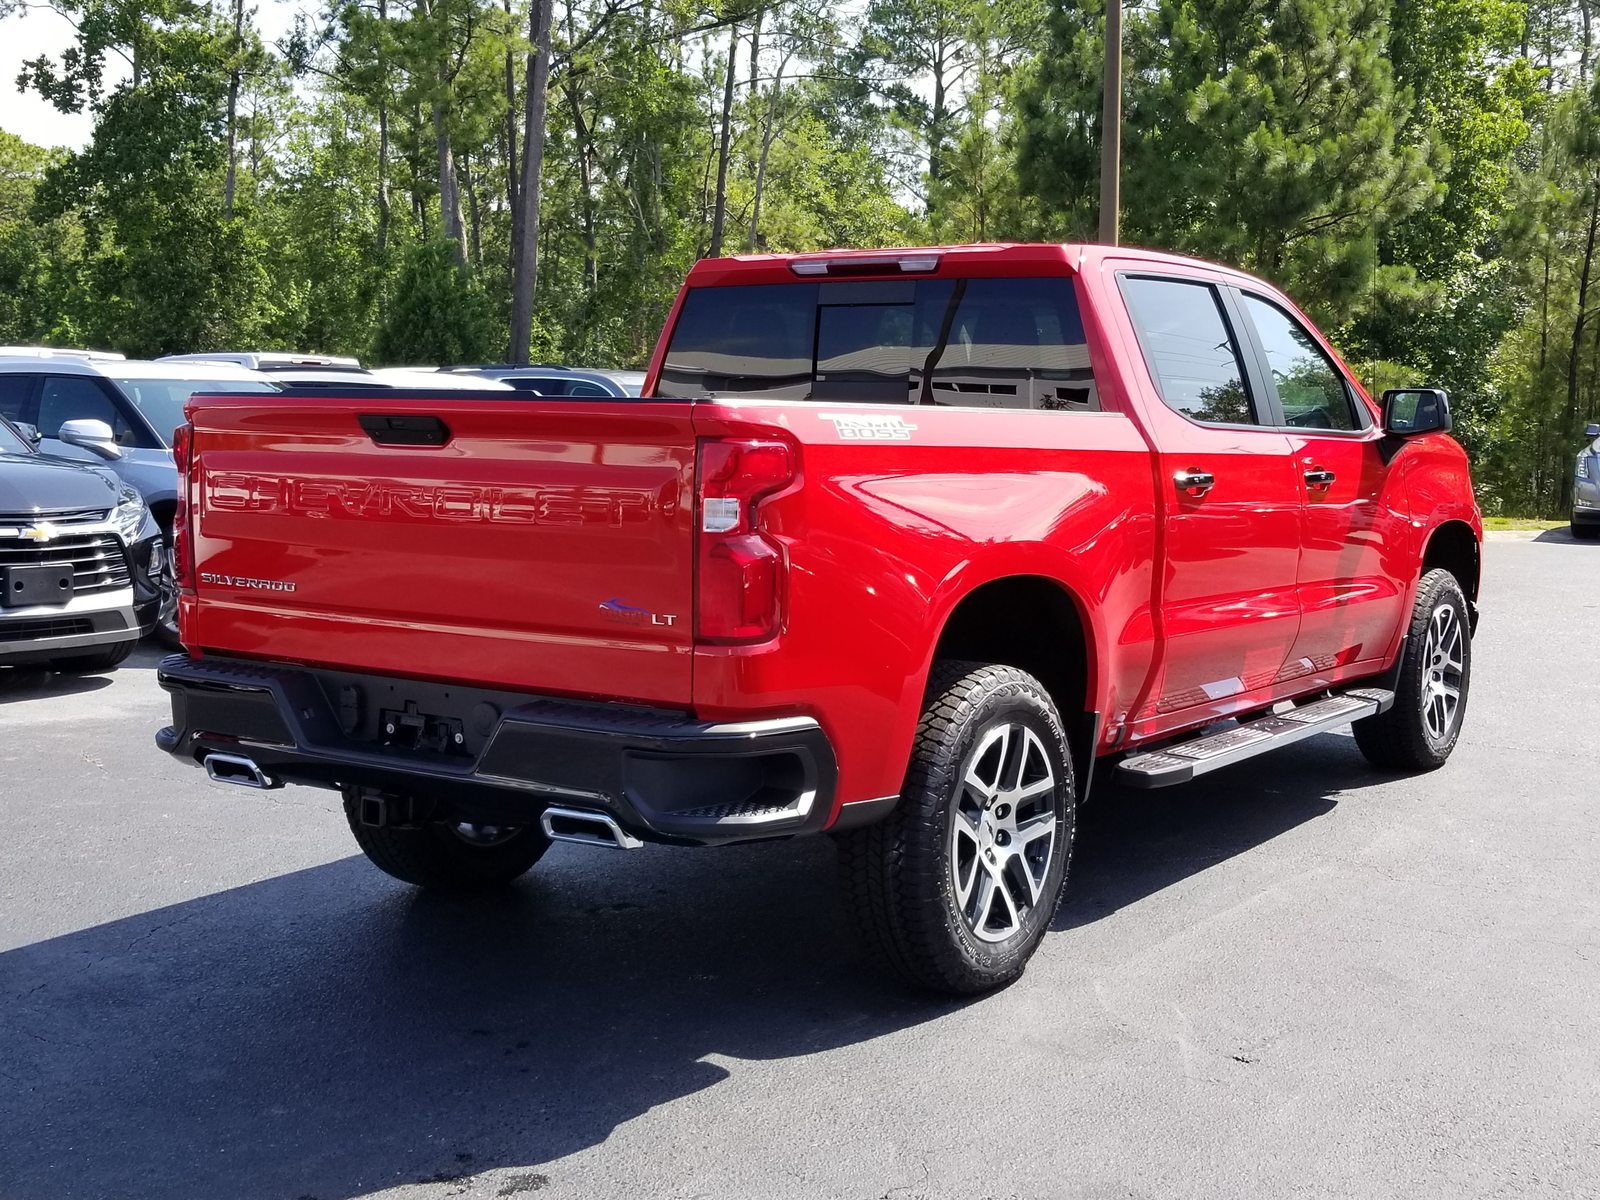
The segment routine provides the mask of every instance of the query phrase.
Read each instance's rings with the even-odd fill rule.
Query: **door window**
[[[1204,282],[1131,276],[1124,276],[1119,283],[1152,377],[1165,404],[1198,423],[1232,425],[1259,423],[1245,381],[1238,345],[1227,322],[1216,288]]]
[[[0,416],[14,422],[31,422],[28,401],[37,376],[18,374],[0,374]]]
[[[70,420],[91,419],[103,421],[112,428],[114,439],[119,445],[134,445],[136,439],[126,419],[111,398],[94,378],[83,376],[46,376],[40,393],[38,427],[45,438],[58,438],[61,424]]]
[[[1246,292],[1241,296],[1259,339],[1287,426],[1297,429],[1351,431],[1358,428],[1350,392],[1342,376],[1309,332],[1277,305]]]

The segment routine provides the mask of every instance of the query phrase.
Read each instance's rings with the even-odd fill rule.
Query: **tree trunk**
[[[391,216],[387,191],[389,150],[390,146],[388,102],[390,93],[385,45],[387,36],[388,0],[378,0],[378,13],[380,25],[378,56],[378,114],[379,136],[377,172],[377,250],[381,267],[386,257]],[[383,292],[380,288],[380,306]]]
[[[227,162],[225,182],[224,209],[225,219],[233,216],[236,187],[237,163],[237,113],[241,76],[240,56],[242,52],[242,37],[244,17],[244,0],[234,0],[234,25],[231,49],[233,60],[230,70],[227,109]]]
[[[510,252],[511,256],[509,265],[514,274],[516,266],[517,247],[520,243],[521,207],[519,203],[519,187],[517,125],[518,104],[514,52],[508,47],[504,59],[504,81],[507,103],[505,126],[507,196],[513,224]],[[507,33],[511,32],[512,12],[511,0],[503,0],[503,8],[507,21]]]
[[[510,348],[510,362],[529,361],[532,321],[537,280],[540,227],[540,185],[544,153],[550,59],[550,42],[553,0],[533,0],[530,9],[530,50],[526,62],[525,115],[521,182],[519,188],[520,227],[517,232],[516,263],[513,282]]]
[[[464,266],[466,261],[466,242],[461,210],[460,188],[447,128],[447,106],[441,101],[435,101],[431,106],[437,161],[442,235],[452,242],[452,254],[458,266]]]
[[[737,26],[730,28],[730,40],[721,115],[721,122],[717,169],[717,175],[711,235],[708,257],[721,257],[726,210],[726,191],[731,139],[731,112],[735,83],[737,40]]]
[[[759,62],[761,34],[764,13],[763,9],[758,8],[754,14],[750,39],[749,72],[749,91],[753,96],[757,91],[759,76]]]
[[[1582,27],[1582,36],[1580,50],[1580,86],[1587,86],[1589,79],[1592,49],[1592,0],[1580,0],[1580,8]]]
[[[785,63],[780,62],[770,93],[767,122],[762,134],[761,145],[755,173],[751,220],[747,245],[749,252],[754,253],[758,250],[760,221],[764,189],[765,176],[772,144],[775,140],[778,127],[778,113]]]
[[[482,266],[482,245],[480,211],[475,177],[472,170],[470,156],[464,153],[459,160],[460,170],[467,201],[468,227],[468,245],[470,260],[476,269]]]
[[[568,73],[563,89],[569,103],[577,146],[577,162],[579,174],[580,218],[584,248],[583,278],[586,291],[591,298],[598,292],[597,249],[597,218],[593,193],[593,167],[594,151],[592,130],[582,110],[581,95],[574,77]]]

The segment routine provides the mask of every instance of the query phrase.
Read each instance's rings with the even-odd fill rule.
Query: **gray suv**
[[[1570,519],[1573,537],[1587,540],[1600,539],[1600,423],[1590,423],[1585,430],[1585,436],[1590,442],[1578,454],[1575,467],[1574,492],[1574,505]]]
[[[184,420],[184,405],[194,392],[266,392],[278,389],[271,379],[233,364],[99,360],[59,352],[48,357],[0,357],[0,416],[39,434],[38,448],[47,455],[93,463],[109,469],[140,492],[169,545],[177,494],[177,475],[170,449],[172,433]],[[156,632],[175,645],[176,611],[169,595]]]

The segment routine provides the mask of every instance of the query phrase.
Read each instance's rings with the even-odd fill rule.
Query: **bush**
[[[374,356],[378,362],[399,365],[480,362],[500,358],[505,338],[492,303],[467,270],[455,264],[450,241],[437,240],[415,245],[407,253],[374,341]]]

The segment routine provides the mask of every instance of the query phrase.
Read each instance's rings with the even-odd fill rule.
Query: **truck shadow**
[[[1119,787],[1105,774],[1098,777],[1093,795],[1081,812],[1069,889],[1052,928],[1071,929],[1100,920],[1141,899],[1332,811],[1337,805],[1331,794],[1370,786],[1391,778],[1368,765],[1349,736],[1322,735],[1284,751],[1226,768],[1182,786],[1145,791]]]
[[[557,846],[528,880],[501,896],[451,902],[417,895],[381,877],[360,858],[343,859],[0,953],[0,1193],[40,1200],[129,1195],[154,1200],[337,1200],[407,1183],[463,1181],[493,1167],[535,1168],[601,1142],[631,1117],[715,1087],[729,1075],[714,1059],[792,1059],[874,1039],[958,1012],[960,1003],[909,995],[884,980],[856,949],[837,914],[830,845],[820,839],[721,851],[646,850],[627,856]],[[1300,750],[1311,759],[1250,768],[1165,796],[1105,791],[1085,815],[1076,876],[1059,927],[1081,926],[1332,809],[1328,791],[1372,780],[1350,748],[1326,737]]]

